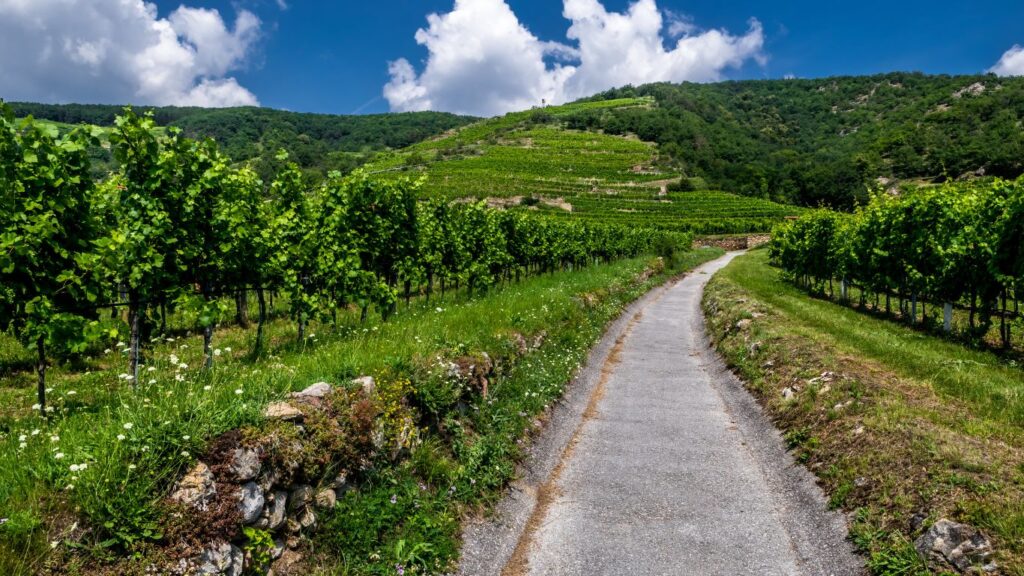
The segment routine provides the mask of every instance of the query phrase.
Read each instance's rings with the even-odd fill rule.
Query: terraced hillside
[[[567,129],[563,120],[580,113],[654,107],[653,98],[634,98],[571,104],[515,113],[499,118],[482,121],[399,151],[385,153],[367,167],[373,173],[398,177],[424,175],[423,194],[454,199],[487,199],[492,205],[533,211],[556,218],[623,223],[708,234],[766,231],[783,218],[799,213],[799,209],[756,198],[706,190],[676,192],[681,175],[659,155],[656,145],[631,137]]]

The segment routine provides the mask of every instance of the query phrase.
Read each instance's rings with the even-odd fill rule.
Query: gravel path
[[[737,254],[732,253],[639,300],[610,328],[536,443],[511,491],[489,520],[468,523],[460,574],[513,576],[741,574],[760,575],[851,575],[863,573],[863,562],[851,552],[843,516],[826,511],[825,499],[809,474],[788,455],[776,430],[741,384],[724,367],[706,343],[699,303],[706,280]]]

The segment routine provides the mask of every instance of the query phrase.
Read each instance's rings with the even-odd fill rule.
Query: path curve
[[[863,562],[852,552],[843,516],[826,510],[826,501],[810,473],[794,462],[772,424],[707,343],[699,302],[708,279],[739,253],[731,253],[651,293],[626,310],[597,345],[527,457],[518,480],[489,520],[470,522],[465,529],[460,574],[469,576],[678,575],[688,574],[845,576],[863,574]]]

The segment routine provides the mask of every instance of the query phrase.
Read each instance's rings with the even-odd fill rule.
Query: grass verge
[[[256,433],[267,426],[261,408],[270,401],[320,380],[339,384],[362,374],[386,375],[389,381],[408,382],[405,396],[389,399],[416,417],[419,441],[399,458],[379,458],[358,471],[355,485],[323,519],[302,573],[351,574],[437,573],[450,569],[457,559],[459,518],[468,510],[485,507],[500,496],[535,418],[561,395],[563,387],[607,324],[626,305],[670,275],[716,257],[720,251],[701,250],[680,254],[668,269],[649,259],[635,259],[532,279],[471,300],[421,303],[387,323],[342,324],[303,346],[279,345],[268,359],[250,360],[240,353],[249,334],[241,331],[217,334],[224,355],[211,372],[181,366],[199,366],[196,337],[182,337],[155,348],[146,377],[153,381],[135,391],[117,376],[116,359],[107,370],[62,373],[52,392],[58,410],[49,421],[40,420],[27,408],[6,412],[0,445],[0,574],[57,573],[137,573],[166,545],[170,528],[163,500],[175,478],[203,453],[210,439],[236,428]],[[460,387],[444,374],[451,360],[485,354],[497,365],[487,397]],[[292,340],[295,334],[283,319],[269,330],[273,340]],[[520,341],[543,343],[524,355],[514,351]]]
[[[711,336],[720,352],[759,398],[779,426],[798,460],[817,474],[834,507],[850,511],[852,539],[867,556],[873,573],[891,575],[929,574],[913,550],[912,541],[933,522],[943,517],[979,526],[992,538],[1002,572],[1013,575],[1024,575],[1024,371],[989,352],[975,350],[823,300],[814,299],[782,280],[777,270],[768,265],[766,251],[759,249],[737,259],[712,280],[705,294],[704,307]]]

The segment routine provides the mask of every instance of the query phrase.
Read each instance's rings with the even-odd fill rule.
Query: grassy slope
[[[545,330],[547,337],[541,349],[508,366],[504,376],[493,383],[490,401],[472,397],[468,411],[443,414],[449,433],[442,435],[423,429],[424,441],[407,460],[380,466],[361,479],[363,488],[349,493],[333,516],[326,518],[317,544],[319,568],[334,573],[392,574],[396,562],[431,570],[450,565],[457,552],[458,519],[465,506],[478,506],[493,499],[512,473],[519,440],[533,418],[561,394],[562,387],[606,324],[623,306],[666,277],[663,273],[641,283],[634,280],[651,262],[639,259],[531,279],[478,298],[418,304],[386,324],[358,324],[355,317],[343,317],[339,327],[317,326],[318,338],[300,346],[288,343],[294,338],[293,326],[282,320],[271,325],[272,356],[252,363],[242,352],[251,334],[236,329],[217,333],[216,346],[228,347],[212,374],[198,372],[200,340],[186,336],[156,345],[147,377],[157,381],[134,392],[116,373],[124,360],[114,351],[103,362],[107,370],[85,373],[68,371],[54,376],[52,397],[59,411],[51,423],[43,422],[29,412],[30,395],[22,388],[18,405],[5,411],[0,447],[0,517],[8,520],[0,526],[0,574],[28,574],[47,564],[58,573],[90,572],[96,564],[59,543],[53,552],[49,542],[69,540],[91,548],[102,535],[91,528],[111,521],[108,531],[136,538],[163,525],[159,502],[176,475],[203,451],[207,439],[232,428],[262,426],[261,407],[281,394],[320,381],[341,382],[361,374],[383,374],[411,380],[416,398],[430,397],[437,360],[486,351],[494,358],[509,358],[513,331],[531,337]],[[680,256],[679,269],[713,258],[718,251],[696,251]],[[170,364],[172,353],[191,366],[181,371]],[[72,472],[69,465],[89,464],[85,471]],[[86,531],[68,528],[77,518]]]
[[[775,417],[799,458],[818,474],[834,505],[854,512],[853,536],[858,546],[871,553],[871,565],[877,574],[924,574],[909,544],[921,529],[910,527],[913,514],[924,514],[927,524],[944,516],[980,526],[993,537],[1001,565],[1010,574],[1024,574],[1024,396],[1021,392],[1024,376],[1019,367],[1005,364],[993,354],[976,351],[822,300],[813,299],[781,280],[776,270],[768,266],[766,251],[757,251],[736,260],[710,283],[704,306],[717,345]],[[797,391],[793,400],[783,399],[782,392],[787,386]],[[737,329],[736,322],[745,318],[753,320],[749,328]]]
[[[653,105],[653,100],[640,98],[580,103],[512,114],[474,124],[443,136],[380,156],[366,168],[372,172],[397,176],[426,175],[424,195],[454,198],[491,198],[510,199],[513,206],[519,198],[556,198],[571,205],[571,213],[561,202],[535,205],[541,213],[555,217],[646,225],[669,229],[711,233],[761,231],[799,210],[766,201],[719,192],[664,193],[665,185],[680,178],[673,169],[660,163],[655,145],[634,138],[565,130],[560,123],[563,118],[586,111],[643,109]]]

